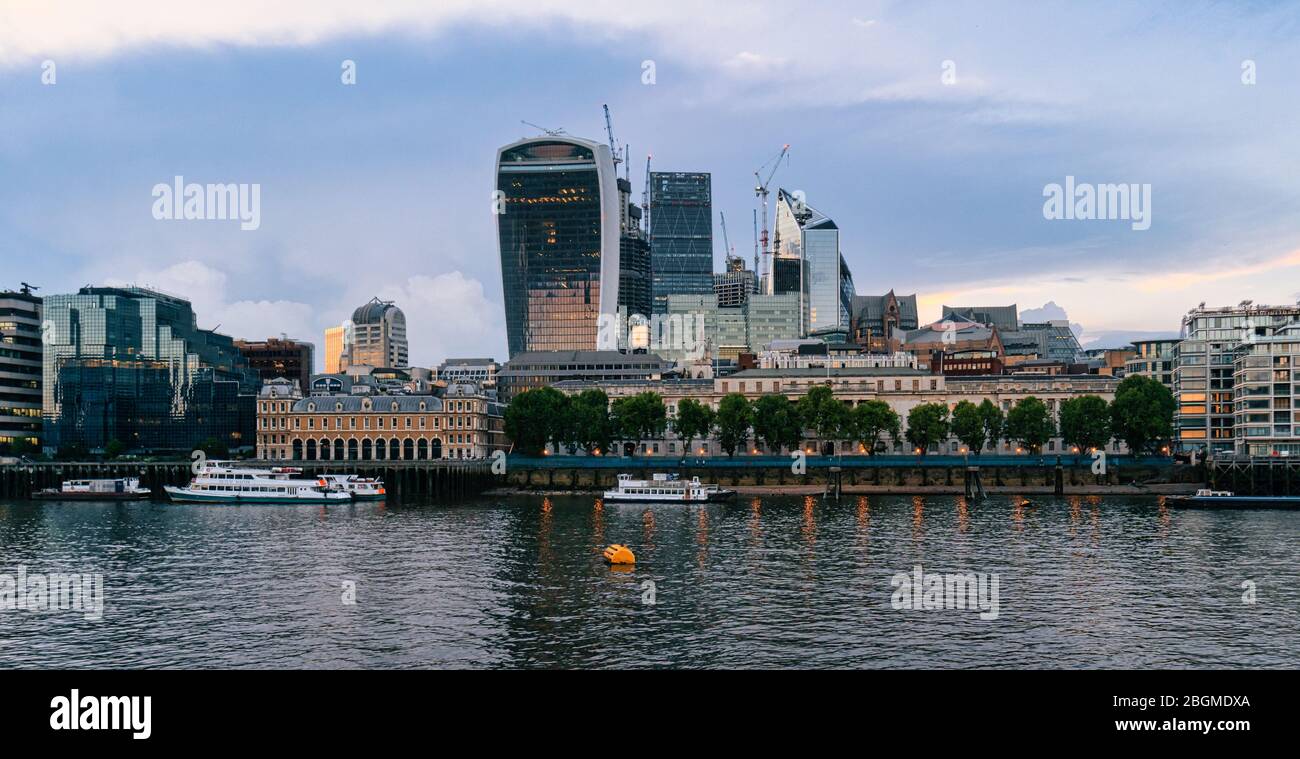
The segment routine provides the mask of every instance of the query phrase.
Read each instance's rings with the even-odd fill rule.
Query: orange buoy
[[[627,546],[620,544],[612,544],[604,550],[603,557],[610,565],[627,565],[634,564],[636,560],[634,554]]]

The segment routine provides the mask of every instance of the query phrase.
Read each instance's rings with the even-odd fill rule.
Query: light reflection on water
[[[324,507],[177,506],[161,504],[0,503],[0,572],[99,572],[105,576],[106,610],[100,623],[71,612],[0,611],[0,667],[594,667],[607,666],[750,667],[1293,667],[1300,658],[1300,572],[1296,562],[1300,512],[1179,511],[1155,499],[1006,497],[971,503],[958,496],[870,495],[828,501],[818,496],[742,496],[732,503],[689,506],[619,504],[581,496],[486,498],[453,505],[360,504]],[[988,622],[965,610],[902,611],[891,608],[891,577],[918,564],[933,572],[996,572],[1000,579],[1000,618]],[[608,543],[626,543],[638,556],[636,567],[614,572],[599,557]],[[344,580],[357,581],[357,605],[340,603]],[[1244,580],[1257,583],[1257,604],[1242,604]],[[656,583],[656,605],[642,604],[642,582]]]

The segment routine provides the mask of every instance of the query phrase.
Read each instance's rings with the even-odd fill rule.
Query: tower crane
[[[646,162],[644,187],[642,200],[643,214],[643,220],[645,224],[645,236],[648,241],[650,238],[650,219],[651,209],[649,200],[651,187],[651,174],[650,172],[652,155],[648,153]]]
[[[769,250],[768,221],[768,204],[769,186],[782,161],[788,154],[789,144],[785,144],[779,153],[761,166],[754,173],[757,183],[755,190],[756,196],[761,199],[763,223],[760,241],[764,264],[764,271],[768,276],[768,287],[771,287],[771,256],[773,252]],[[761,174],[769,165],[772,167],[765,181]]]
[[[724,237],[724,244],[725,256],[728,263],[735,257],[734,253],[734,249],[730,246],[725,219],[725,212],[720,212],[722,230]]]
[[[603,107],[607,133],[615,167],[615,175],[617,175],[617,166],[623,161],[623,157],[618,147],[614,134],[609,106],[605,103]]]
[[[532,127],[552,137],[567,134],[563,128],[549,129],[534,123],[523,120],[520,120],[522,124]]]

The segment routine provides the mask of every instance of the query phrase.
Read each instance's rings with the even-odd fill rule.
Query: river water
[[[248,668],[581,667],[879,667],[1107,668],[1294,667],[1300,664],[1300,512],[1167,510],[1157,498],[997,497],[976,505],[954,496],[848,496],[839,502],[781,494],[698,506],[603,504],[591,496],[484,497],[457,503],[254,506],[0,502],[0,606],[4,603],[5,577],[76,573],[103,576],[103,611],[0,609],[0,667]],[[922,573],[980,573],[986,591],[980,608],[897,608],[918,564]],[[638,556],[634,569],[612,569],[601,560],[601,548],[625,542]]]

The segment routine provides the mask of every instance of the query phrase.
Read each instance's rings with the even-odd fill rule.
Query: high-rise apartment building
[[[1241,343],[1235,354],[1233,369],[1234,420],[1233,424],[1235,452],[1239,455],[1262,456],[1300,456],[1300,368],[1300,320],[1278,328],[1272,334]]]
[[[83,446],[90,450],[104,449],[115,440],[130,451],[189,451],[210,437],[233,449],[252,445],[258,379],[230,337],[199,328],[189,301],[144,288],[86,287],[75,293],[44,297],[43,415],[45,423],[44,447]]]
[[[1187,313],[1182,322],[1182,339],[1176,347],[1173,376],[1173,391],[1178,405],[1175,417],[1175,448],[1183,452],[1204,449],[1209,455],[1233,453],[1238,444],[1235,424],[1239,410],[1248,414],[1263,413],[1251,405],[1252,398],[1238,398],[1235,393],[1237,359],[1242,352],[1251,353],[1251,347],[1263,339],[1273,337],[1300,320],[1300,305],[1282,306],[1255,305],[1250,300],[1231,307],[1207,308],[1202,304]],[[1243,365],[1243,370],[1259,371],[1263,368]]]
[[[508,348],[511,357],[524,351],[585,350],[616,347],[619,292],[622,214],[612,153],[607,145],[563,135],[549,135],[521,140],[499,149],[497,157],[497,218]]]
[[[655,313],[667,313],[667,297],[671,294],[705,295],[713,293],[713,259],[711,174],[702,172],[650,172],[649,221],[653,285],[653,308]]]
[[[12,450],[16,444],[36,447],[40,442],[42,426],[41,416],[42,330],[42,299],[31,292],[31,288],[25,286],[19,291],[0,291],[0,453]]]

